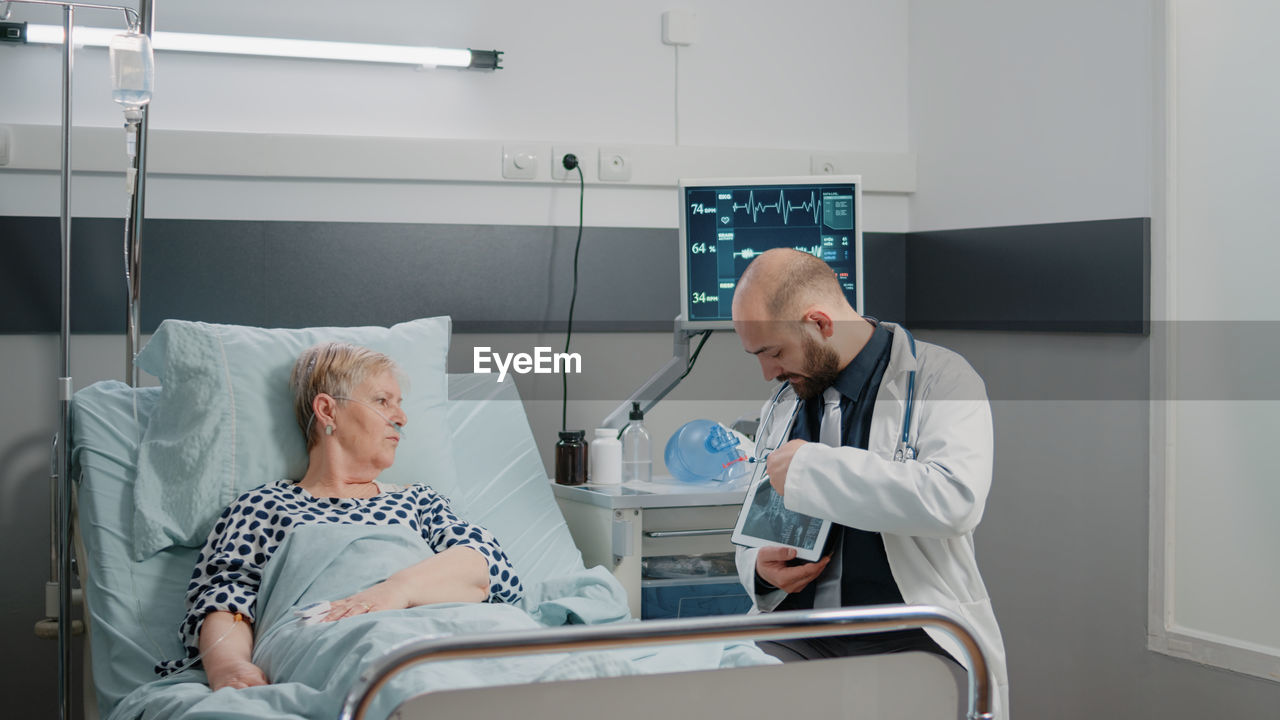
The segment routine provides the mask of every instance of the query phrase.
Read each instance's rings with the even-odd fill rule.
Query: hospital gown
[[[428,486],[419,484],[402,487],[380,483],[381,494],[370,498],[317,498],[289,480],[280,480],[244,493],[221,514],[199,555],[187,591],[188,612],[179,631],[186,650],[185,658],[158,663],[155,670],[162,676],[184,669],[199,653],[198,638],[206,614],[219,610],[240,614],[253,623],[256,598],[264,567],[291,529],[304,525],[330,524],[405,525],[419,532],[436,553],[457,546],[473,548],[485,557],[489,565],[490,587],[488,602],[516,603],[524,590],[510,562],[491,532],[461,520],[452,512],[446,499]]]

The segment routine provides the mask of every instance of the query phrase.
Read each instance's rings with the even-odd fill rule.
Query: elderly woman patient
[[[260,686],[272,681],[252,660],[256,600],[265,567],[290,532],[304,525],[401,525],[420,534],[435,553],[358,593],[331,601],[324,622],[373,612],[449,602],[517,602],[523,588],[505,553],[490,532],[456,517],[446,499],[422,483],[404,487],[376,482],[380,473],[392,465],[407,417],[401,407],[399,371],[392,359],[367,349],[342,343],[325,343],[308,349],[296,360],[291,379],[297,420],[306,440],[310,464],[300,481],[277,480],[242,494],[222,513],[200,553],[187,592],[187,614],[180,631],[188,656],[157,666],[162,676],[202,662],[211,688]]]

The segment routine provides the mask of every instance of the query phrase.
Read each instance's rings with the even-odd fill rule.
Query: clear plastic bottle
[[[150,102],[154,88],[154,57],[150,39],[144,34],[132,30],[112,38],[109,44],[109,56],[113,85],[112,99],[124,107],[127,123],[132,124],[140,121],[142,108]]]
[[[647,482],[652,480],[652,462],[650,438],[643,421],[644,416],[637,402],[633,402],[628,425],[621,437],[622,453],[622,482],[640,481]]]

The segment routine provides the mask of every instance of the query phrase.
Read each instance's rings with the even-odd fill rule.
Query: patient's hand
[[[251,662],[246,660],[235,660],[219,665],[205,664],[210,688],[215,691],[225,687],[237,688],[239,689],[270,684],[263,671]]]
[[[356,594],[340,600],[332,601],[330,611],[321,621],[328,622],[381,610],[410,608],[408,597],[400,589],[400,585],[389,579]]]
[[[484,602],[489,596],[489,579],[488,562],[482,554],[470,547],[454,546],[395,573],[390,578],[359,593],[331,603],[331,611],[322,621],[333,621],[378,610],[401,609],[445,602]]]

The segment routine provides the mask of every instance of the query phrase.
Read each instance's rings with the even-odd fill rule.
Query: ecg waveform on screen
[[[822,259],[832,259],[826,257],[823,246],[821,244],[809,246],[794,246],[793,249],[810,254]],[[740,250],[734,250],[732,255],[736,258],[746,260],[750,260],[764,252],[750,247],[747,247]]]
[[[759,222],[759,214],[771,210],[781,215],[784,224],[789,224],[789,218],[793,211],[799,211],[812,215],[813,224],[818,225],[821,214],[821,205],[816,202],[816,193],[810,192],[809,201],[794,204],[786,199],[784,191],[780,190],[776,201],[772,203],[757,202],[754,197],[754,191],[748,192],[748,200],[746,204],[733,203],[732,208],[733,213],[743,210],[750,214],[753,222]]]

